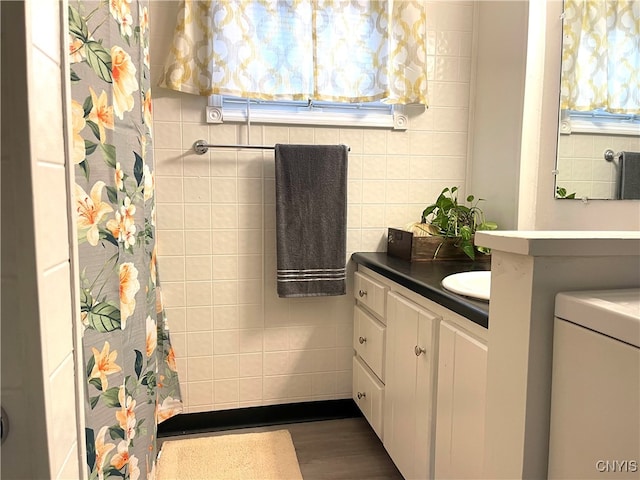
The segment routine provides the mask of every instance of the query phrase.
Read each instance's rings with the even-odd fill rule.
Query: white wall
[[[489,219],[497,222],[500,229],[515,229],[517,222],[517,207],[524,84],[527,42],[527,27],[528,3],[521,1],[477,1],[477,9],[476,75],[473,87],[473,115],[471,121],[472,140],[468,184],[470,193],[487,201],[479,204]]]
[[[6,478],[79,478],[82,447],[81,418],[76,413],[76,402],[73,319],[75,311],[72,293],[75,284],[71,267],[73,230],[70,226],[67,189],[69,176],[66,159],[63,86],[66,77],[60,31],[67,2],[48,1],[2,2],[3,63],[2,74],[2,146],[2,405],[9,416],[10,432],[2,447],[2,476]]]
[[[559,88],[562,27],[561,21],[562,5],[561,0],[546,0],[542,2],[529,2],[529,46],[527,61],[521,159],[518,229],[525,230],[640,230],[640,201],[630,200],[623,201],[591,200],[587,202],[555,199],[555,184],[553,172],[556,165],[556,152],[559,111]]]
[[[231,124],[209,126],[203,123],[206,99],[154,88],[154,136],[157,179],[159,266],[187,412],[302,401],[351,397],[352,320],[353,299],[349,296],[319,299],[277,299],[275,292],[275,225],[273,152],[218,150],[199,158],[190,149],[194,141],[201,138],[214,143],[246,143],[246,128]],[[465,186],[474,1],[439,1],[427,2],[430,109],[410,112],[410,129],[406,132],[358,128],[320,128],[293,126],[251,126],[251,142],[256,144],[293,143],[344,143],[349,145],[348,252],[385,250],[387,227],[419,221],[422,210],[437,197],[443,186]],[[156,1],[150,6],[152,75],[157,78],[172,37],[176,14],[176,4]]]

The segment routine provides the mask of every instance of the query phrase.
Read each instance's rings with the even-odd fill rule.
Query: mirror
[[[615,126],[596,116],[582,112],[571,112],[562,109],[565,100],[561,99],[561,114],[558,132],[556,168],[556,199],[619,199],[620,177],[618,153],[623,151],[632,152],[640,152],[640,117],[637,113],[627,116],[629,120],[623,120]],[[565,0],[565,12],[563,16],[562,77],[562,89],[563,95],[574,86],[571,73],[567,73],[571,63],[585,69],[590,68],[591,59],[573,54],[577,41],[576,37],[568,34],[567,23],[576,20],[576,11],[571,9],[576,2]],[[608,149],[613,152],[613,158],[609,160],[605,159],[605,153]],[[637,38],[630,33],[628,38],[637,42]],[[627,32],[619,29],[618,34]],[[636,49],[634,55],[640,55]]]

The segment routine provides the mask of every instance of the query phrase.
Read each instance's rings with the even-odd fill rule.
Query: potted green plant
[[[473,239],[475,232],[479,230],[494,230],[498,227],[495,222],[487,221],[482,210],[478,207],[478,203],[483,200],[470,195],[466,196],[466,202],[460,202],[457,197],[458,187],[444,188],[434,203],[426,207],[422,213],[421,223],[415,226],[421,228],[430,235],[443,237],[452,240],[455,247],[460,249],[470,258],[475,260],[476,251],[485,254],[490,253],[486,249],[474,246]],[[439,254],[435,251],[434,258]],[[439,244],[438,250],[444,243]]]
[[[576,193],[574,192],[569,194],[566,188],[560,187],[558,186],[556,189],[556,198],[563,199],[575,199],[576,195]]]

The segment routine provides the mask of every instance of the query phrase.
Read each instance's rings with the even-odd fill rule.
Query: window
[[[421,0],[373,0],[361,2],[299,0],[295,2],[252,2],[240,1],[218,2],[182,2],[173,42],[159,84],[164,87],[183,92],[210,97],[206,121],[219,122],[236,118],[241,121],[284,121],[283,112],[288,110],[286,123],[345,124],[402,127],[406,118],[398,108],[379,103],[382,99],[393,105],[427,104],[426,51],[426,20],[425,3]],[[238,102],[238,98],[252,98]]]
[[[346,103],[323,101],[296,101],[292,100],[272,101],[249,99],[231,96],[211,95],[209,99],[206,116],[208,123],[240,122],[263,123],[279,123],[311,125],[351,126],[391,128],[397,130],[404,130],[408,128],[408,119],[402,107],[379,102]]]
[[[637,39],[640,34],[640,2],[605,1],[589,2],[582,0],[564,0],[561,93],[561,133],[586,132],[627,135],[640,135],[640,86],[638,79],[640,72],[640,46]]]

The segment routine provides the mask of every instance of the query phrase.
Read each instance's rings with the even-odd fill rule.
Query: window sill
[[[607,135],[631,135],[636,136],[640,135],[640,124],[634,123],[611,122],[594,120],[573,119],[571,120],[561,120],[560,125],[560,134],[567,135],[574,133],[587,133]]]
[[[298,112],[262,109],[258,111],[251,111],[249,117],[244,110],[227,109],[217,106],[206,106],[206,122],[212,124],[230,122],[262,124],[283,124],[325,126],[340,126],[382,128],[397,130],[406,130],[409,126],[409,118],[396,107],[393,115],[368,112],[340,113],[330,112],[315,109],[311,111],[302,108]]]

